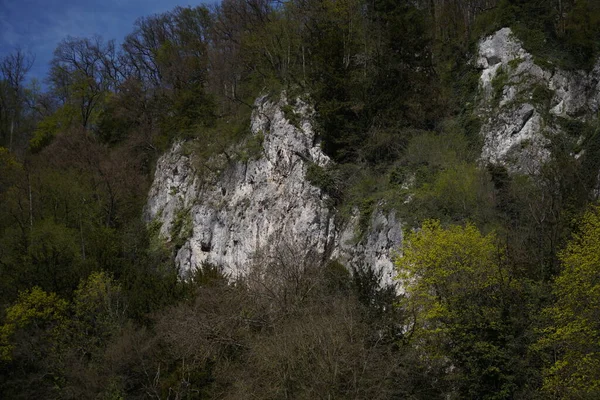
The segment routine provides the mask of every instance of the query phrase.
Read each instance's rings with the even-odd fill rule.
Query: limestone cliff
[[[546,63],[542,66],[522,45],[509,28],[504,28],[480,42],[476,64],[481,69],[480,82],[481,101],[478,112],[483,121],[481,132],[484,139],[482,159],[494,163],[502,163],[511,170],[534,175],[539,167],[548,157],[547,143],[550,136],[562,133],[558,119],[576,119],[583,120],[595,117],[598,111],[600,99],[600,62],[591,72],[577,71],[565,71]]]
[[[216,160],[222,165],[218,172],[197,169],[186,143],[179,142],[159,159],[147,206],[147,218],[161,224],[160,235],[177,247],[176,261],[183,274],[205,262],[221,266],[233,276],[245,273],[257,255],[273,254],[283,247],[293,250],[300,258],[310,252],[318,254],[322,261],[336,259],[348,266],[360,267],[369,266],[381,272],[383,281],[390,283],[394,275],[392,259],[402,242],[401,223],[394,213],[385,213],[378,209],[373,212],[366,232],[359,232],[360,215],[358,211],[343,220],[329,204],[327,195],[306,179],[307,168],[312,163],[325,167],[331,161],[322,151],[312,127],[313,109],[300,99],[290,102],[283,95],[275,100],[266,97],[257,98],[251,120],[251,131],[255,138],[262,138],[262,153],[250,160]],[[600,63],[590,72],[561,70],[550,65],[541,66],[507,27],[481,40],[475,60],[480,72],[478,98],[475,112],[482,121],[483,148],[481,158],[485,162],[500,163],[512,171],[535,175],[549,155],[548,144],[550,136],[563,134],[559,120],[586,120],[596,116],[600,102]]]
[[[393,275],[390,252],[401,244],[401,226],[394,216],[375,212],[371,219],[370,229],[357,241],[358,216],[353,217],[342,224],[328,204],[327,195],[306,180],[305,174],[310,163],[324,166],[331,162],[322,151],[311,126],[313,110],[305,103],[297,99],[292,111],[286,97],[274,101],[264,97],[257,99],[251,121],[252,134],[263,138],[262,155],[253,160],[229,162],[219,174],[208,179],[194,167],[193,154],[187,155],[184,143],[176,143],[171,150],[159,159],[147,206],[147,218],[161,223],[160,234],[168,241],[182,241],[175,260],[183,273],[205,262],[220,266],[231,275],[244,274],[257,253],[266,254],[275,252],[283,246],[294,249],[301,257],[303,253],[316,252],[325,261],[332,257],[347,265],[370,265],[382,272],[385,281],[390,282]],[[286,118],[286,112],[294,114],[294,124]]]

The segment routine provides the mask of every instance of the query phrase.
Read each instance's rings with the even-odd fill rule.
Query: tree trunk
[[[14,128],[14,116],[11,120],[10,132],[9,137],[9,151],[13,152],[12,151],[12,147]]]

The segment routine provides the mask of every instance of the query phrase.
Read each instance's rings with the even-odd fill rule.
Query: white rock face
[[[600,61],[589,74],[582,71],[564,71],[555,68],[551,70],[545,69],[535,64],[533,56],[524,50],[521,43],[515,38],[509,28],[503,28],[480,42],[476,65],[481,68],[480,83],[482,98],[478,115],[484,120],[481,132],[484,139],[482,159],[487,162],[504,164],[512,171],[535,174],[549,155],[547,148],[549,135],[560,134],[560,127],[549,117],[574,118],[585,119],[598,113],[600,98]]]
[[[375,211],[371,217],[369,230],[362,240],[357,240],[356,233],[360,217],[357,209],[349,222],[336,237],[335,246],[331,257],[340,260],[343,264],[361,267],[365,265],[372,266],[381,273],[382,284],[392,285],[396,274],[394,268],[392,260],[395,256],[395,252],[399,252],[403,237],[401,222],[397,220],[394,211],[387,215],[379,210]]]
[[[161,223],[160,234],[167,240],[174,240],[174,236],[185,234],[183,246],[178,250],[176,261],[183,273],[206,262],[221,266],[232,276],[246,273],[257,252],[266,253],[277,251],[278,246],[290,246],[299,253],[312,251],[322,255],[324,261],[334,257],[347,265],[372,265],[383,273],[386,282],[391,282],[393,266],[390,253],[401,244],[402,237],[400,223],[392,216],[378,212],[373,215],[370,229],[358,243],[353,237],[358,225],[358,218],[353,218],[343,226],[336,226],[334,212],[327,207],[327,195],[304,179],[309,162],[325,167],[330,161],[316,141],[311,123],[312,109],[299,99],[293,108],[300,121],[299,126],[293,126],[286,118],[282,109],[286,102],[284,97],[274,103],[264,97],[257,100],[250,127],[254,135],[264,134],[263,154],[259,159],[232,163],[215,179],[205,179],[194,169],[191,157],[185,155],[184,144],[178,143],[158,161],[154,181],[150,191],[147,207],[147,218]],[[173,232],[174,227],[181,232]]]

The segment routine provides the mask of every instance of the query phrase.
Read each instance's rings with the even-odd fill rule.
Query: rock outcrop
[[[391,283],[394,275],[392,259],[402,242],[401,223],[393,212],[384,214],[380,207],[374,211],[366,228],[358,211],[343,221],[330,206],[327,195],[305,179],[308,165],[326,166],[332,161],[322,152],[311,123],[313,111],[309,105],[298,99],[291,105],[282,94],[280,99],[258,98],[251,121],[251,130],[255,138],[262,138],[262,153],[253,160],[220,160],[222,166],[218,174],[197,168],[186,144],[180,142],[159,159],[147,206],[147,218],[161,224],[160,235],[177,248],[176,261],[183,274],[204,262],[218,265],[233,276],[246,273],[257,255],[273,254],[284,246],[302,257],[310,252],[319,255],[323,262],[334,258],[348,266],[373,268],[381,273],[382,282]],[[597,116],[600,104],[600,63],[590,72],[561,70],[547,65],[540,66],[513,35],[510,29],[505,28],[480,41],[476,64],[481,69],[479,97],[476,112],[483,122],[481,131],[484,141],[481,161],[505,165],[509,171],[535,175],[550,154],[547,146],[551,137],[562,133],[558,120],[576,119],[581,121]]]
[[[476,66],[481,67],[480,84],[482,98],[478,112],[483,121],[481,132],[484,139],[482,157],[484,161],[503,164],[511,170],[534,175],[549,155],[547,147],[550,135],[561,134],[561,129],[555,118],[574,119],[584,120],[596,116],[599,109],[600,93],[600,63],[589,73],[582,71],[564,71],[547,64],[543,67],[537,64],[535,58],[523,48],[522,44],[513,34],[509,28],[503,28],[480,42]]]
[[[400,245],[402,238],[401,226],[393,214],[386,215],[380,211],[373,213],[369,229],[357,239],[358,215],[341,224],[328,204],[327,195],[307,181],[306,172],[310,162],[322,167],[331,162],[322,151],[311,126],[312,110],[305,102],[297,99],[292,112],[284,95],[277,102],[264,97],[257,99],[251,122],[252,134],[263,138],[262,155],[253,160],[230,162],[217,176],[205,177],[194,167],[193,154],[186,155],[185,143],[176,143],[171,150],[159,159],[147,206],[147,218],[161,223],[160,234],[166,241],[181,242],[175,259],[183,274],[204,262],[219,265],[232,276],[246,273],[257,254],[274,253],[282,246],[291,247],[301,257],[303,253],[316,252],[326,261],[332,257],[349,266],[372,266],[382,273],[383,281],[391,282],[393,277],[392,252]],[[294,114],[294,124],[287,120],[285,110]]]

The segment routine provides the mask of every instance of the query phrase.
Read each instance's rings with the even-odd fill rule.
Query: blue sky
[[[19,47],[36,55],[35,63],[29,75],[42,80],[46,75],[50,59],[57,44],[68,35],[76,37],[89,37],[98,33],[106,40],[115,39],[119,42],[132,31],[135,20],[140,17],[168,11],[179,5],[184,6],[201,4],[201,0],[8,0],[0,0],[0,58]]]

